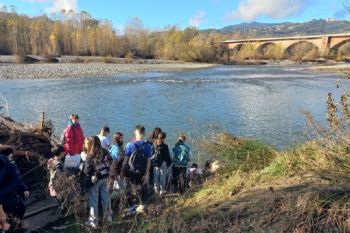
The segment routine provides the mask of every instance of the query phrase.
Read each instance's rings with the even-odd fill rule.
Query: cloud
[[[275,19],[282,19],[298,13],[303,10],[304,6],[310,1],[308,0],[241,0],[241,1],[236,10],[228,14],[228,19],[239,19],[245,21],[252,21],[261,16],[263,16]]]
[[[191,18],[190,18],[189,22],[189,26],[194,27],[199,27],[203,22],[205,15],[206,17],[206,12],[204,11],[200,11],[198,12]]]
[[[69,11],[70,10],[77,12],[78,8],[78,0],[25,0],[27,1],[35,3],[43,3],[50,4],[50,6],[49,7],[45,9],[47,13],[57,13],[62,11],[63,10]]]

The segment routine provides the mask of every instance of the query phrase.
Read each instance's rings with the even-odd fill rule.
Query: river
[[[336,92],[336,79],[342,77],[342,74],[319,73],[303,71],[301,66],[271,66],[219,66],[211,68],[177,72],[153,72],[134,74],[123,73],[110,77],[75,79],[35,80],[0,80],[0,94],[7,99],[10,107],[10,115],[16,120],[23,122],[34,122],[38,120],[41,112],[45,112],[53,121],[57,135],[61,134],[67,122],[68,115],[74,112],[80,115],[81,123],[86,135],[96,134],[102,125],[109,125],[113,132],[118,131],[124,132],[127,140],[131,138],[134,125],[142,122],[150,133],[151,128],[158,126],[168,133],[169,144],[173,144],[177,134],[181,132],[187,133],[193,141],[207,136],[217,130],[225,130],[238,136],[259,139],[279,148],[286,148],[308,139],[306,123],[302,111],[306,110],[311,112],[316,120],[321,122],[325,122],[325,100],[328,92]]]

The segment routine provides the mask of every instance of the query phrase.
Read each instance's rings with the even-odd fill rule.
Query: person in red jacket
[[[64,168],[79,168],[81,158],[80,155],[83,149],[84,140],[84,136],[83,131],[79,123],[79,116],[76,114],[71,114],[69,123],[64,132],[64,135],[63,139],[64,143],[64,147],[66,155],[65,159]]]

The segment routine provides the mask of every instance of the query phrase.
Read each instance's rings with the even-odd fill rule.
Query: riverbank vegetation
[[[151,58],[190,61],[212,62],[218,59],[220,51],[220,45],[216,42],[220,41],[224,38],[218,33],[211,33],[208,35],[204,35],[194,28],[188,28],[185,30],[181,30],[175,26],[171,26],[159,31],[147,29],[139,18],[132,18],[127,23],[124,30],[124,34],[119,34],[108,20],[96,20],[87,12],[74,13],[73,11],[63,11],[59,14],[51,17],[45,15],[36,17],[30,17],[16,13],[15,9],[10,10],[4,9],[0,12],[0,54],[9,54],[22,55],[26,54],[37,55],[55,55],[96,56],[106,56],[106,62],[113,61],[107,57],[122,57],[127,59],[138,58]]]
[[[256,48],[252,45],[248,44],[241,47],[235,51],[227,51],[220,42],[229,39],[241,39],[247,37],[236,33],[224,33],[213,30],[201,31],[196,28],[187,28],[183,30],[174,25],[158,30],[153,30],[145,27],[139,18],[130,18],[124,27],[123,32],[118,31],[109,20],[98,20],[94,18],[87,12],[83,11],[78,13],[71,11],[63,11],[58,14],[48,16],[44,15],[32,17],[16,13],[15,7],[10,8],[4,7],[0,11],[0,55],[18,55],[18,62],[24,62],[25,55],[38,55],[45,56],[49,62],[56,62],[55,57],[63,55],[76,56],[100,56],[105,57],[104,62],[109,63],[116,63],[113,57],[124,58],[126,63],[130,63],[139,58],[189,61],[193,62],[224,63],[230,60],[278,60],[289,59],[299,61],[311,61],[322,57],[317,48],[309,43],[300,43],[285,51],[272,43],[262,48]],[[347,43],[334,51],[330,51],[327,58],[343,61],[350,53],[349,47]],[[89,61],[84,59],[79,62]]]

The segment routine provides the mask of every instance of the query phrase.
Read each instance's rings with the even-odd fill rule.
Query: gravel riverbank
[[[148,64],[119,64],[97,63],[65,63],[49,64],[45,63],[31,64],[26,64],[0,63],[0,79],[52,79],[73,78],[77,78],[109,76],[125,72],[132,73],[136,73],[154,71],[180,71],[184,70],[206,68],[214,66],[213,64],[191,63],[170,63]]]

